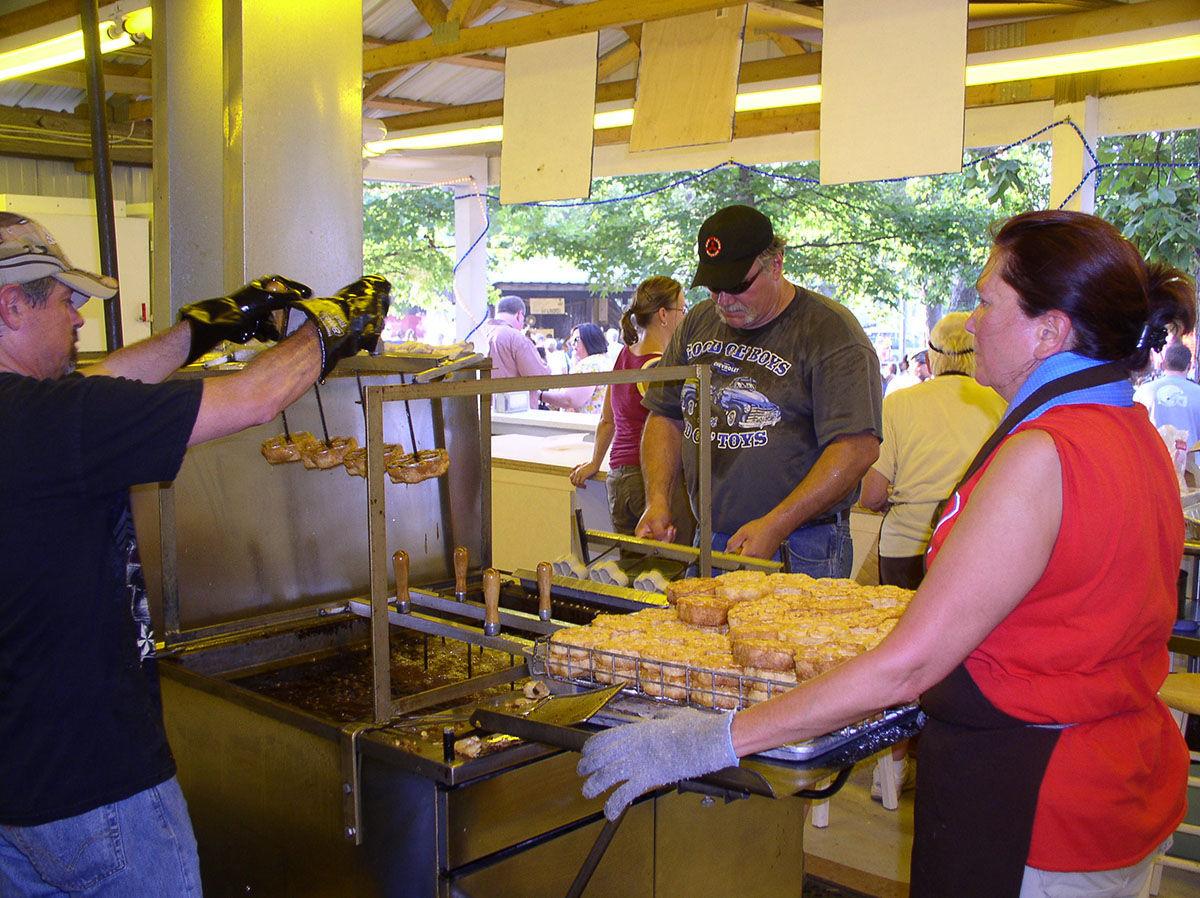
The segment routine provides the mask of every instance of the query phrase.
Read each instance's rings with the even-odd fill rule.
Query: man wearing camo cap
[[[0,484],[0,506],[8,516],[0,528],[0,730],[0,895],[191,896],[201,894],[196,845],[163,726],[148,604],[129,503],[131,485],[174,480],[189,446],[269,421],[343,357],[374,345],[380,330],[389,287],[383,278],[363,278],[328,299],[312,298],[307,286],[277,276],[253,282],[229,295],[185,306],[176,325],[114,353],[78,375],[73,368],[82,303],[116,294],[116,281],[72,267],[54,237],[33,220],[0,211]],[[169,375],[225,340],[278,339],[273,311],[299,309],[309,321],[238,372],[220,377],[164,382]]]

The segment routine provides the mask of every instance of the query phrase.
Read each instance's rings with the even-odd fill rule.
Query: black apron
[[[998,898],[1018,896],[1029,851],[1039,790],[1062,729],[1030,725],[997,709],[982,693],[962,663],[942,681],[921,695],[920,704],[929,717],[922,731],[916,795],[910,898]],[[1119,363],[1109,363],[1057,378],[1039,388],[1008,414],[974,459],[951,496],[982,466],[998,445],[1031,412],[1049,400],[1074,391],[1127,378],[1127,371]]]
[[[964,666],[960,664],[947,678],[921,696],[921,706],[929,717],[922,731],[917,778],[910,898],[997,898],[1018,895],[1029,850],[1039,789],[1061,730],[1033,727],[996,709],[981,692]]]

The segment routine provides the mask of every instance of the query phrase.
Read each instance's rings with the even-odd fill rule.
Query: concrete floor
[[[904,792],[897,811],[886,811],[880,803],[870,799],[872,763],[859,764],[844,788],[830,802],[829,827],[820,830],[807,822],[804,836],[806,873],[878,898],[907,898],[913,822],[913,792]],[[1200,893],[1200,876],[1179,870],[1164,869],[1158,898],[1196,898]]]

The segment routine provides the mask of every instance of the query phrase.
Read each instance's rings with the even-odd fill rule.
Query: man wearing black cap
[[[881,433],[881,387],[876,352],[853,315],[839,303],[790,283],[783,275],[783,248],[766,216],[749,206],[737,205],[722,209],[703,223],[698,238],[698,267],[692,286],[708,287],[710,298],[690,311],[662,357],[662,365],[712,364],[712,455],[714,548],[764,558],[774,557],[786,546],[792,570],[820,577],[847,577],[851,570],[852,548],[847,517],[863,475],[878,456]],[[652,385],[643,402],[650,411],[643,437],[642,460],[648,503],[637,529],[638,535],[670,540],[674,534],[669,498],[681,464],[695,508],[699,430],[695,384]]]
[[[73,373],[80,307],[91,297],[109,298],[118,290],[115,280],[73,268],[48,231],[23,216],[0,211],[0,496],[6,518],[0,531],[0,772],[0,895],[200,896],[196,844],[163,727],[146,589],[136,545],[128,491],[132,485],[174,479],[187,447],[269,421],[344,357],[371,346],[379,335],[389,287],[383,278],[364,278],[329,299],[312,298],[307,286],[278,277],[251,283],[230,295],[186,305],[176,326],[106,357],[81,376]],[[263,352],[240,372],[210,379],[163,382],[177,368],[227,340],[278,339],[271,312],[294,307],[310,319],[294,335]]]

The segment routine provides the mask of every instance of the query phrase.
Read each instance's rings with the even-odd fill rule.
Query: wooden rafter
[[[85,116],[40,109],[0,107],[0,154],[40,158],[75,159],[89,159],[91,155],[89,120]],[[151,160],[151,150],[149,146],[130,147],[121,145],[116,135],[110,135],[110,154],[114,162],[149,165]],[[148,141],[151,133],[147,124],[135,124],[132,130],[132,135]],[[64,138],[64,134],[73,136],[74,140]]]
[[[395,114],[403,114],[428,111],[450,107],[446,104],[400,98],[386,97],[380,97],[364,101],[364,110],[390,113]]]
[[[503,101],[497,100],[445,108],[434,111],[389,117],[383,120],[389,131],[455,124],[500,117],[503,111]],[[746,84],[819,74],[821,54],[813,53],[805,55],[761,60],[744,63],[740,71],[740,83]],[[596,103],[634,99],[637,81],[632,79],[597,84]]]
[[[651,20],[665,19],[687,14],[742,5],[736,0],[658,0],[654,4],[641,0],[593,0],[588,2],[538,13],[515,19],[461,29],[456,41],[441,42],[429,37],[364,51],[364,72],[373,73],[429,61],[502,47],[520,46],[561,37],[588,33],[610,27],[616,28]]]
[[[15,35],[64,20],[79,16],[79,0],[44,0],[44,1],[0,16],[0,35]]]
[[[791,27],[823,28],[823,10],[788,0],[755,0],[749,4],[752,10],[760,10],[771,15],[775,19],[784,18]]]
[[[1020,23],[1021,45],[1026,46],[1080,38],[1134,31],[1169,24],[1200,19],[1200,3],[1195,0],[1149,0],[1149,2],[1116,5],[1087,11],[1032,20]],[[992,25],[973,28],[968,31],[967,52],[976,52],[1005,45],[996,40],[1012,33],[1013,29],[1008,25]]]
[[[81,90],[86,90],[86,74],[81,70],[73,71],[65,67],[35,72],[20,76],[21,81],[47,85],[70,87]],[[104,79],[106,91],[134,96],[149,96],[152,91],[150,78],[121,75],[106,75]]]
[[[598,61],[597,70],[597,80],[601,82],[626,66],[640,59],[640,47],[631,40],[628,40],[601,56]]]
[[[439,0],[410,0],[417,11],[431,28],[444,23],[447,19],[448,8]]]
[[[798,55],[808,53],[807,49],[801,41],[789,36],[772,32],[768,32],[764,35],[770,40],[786,55]]]

